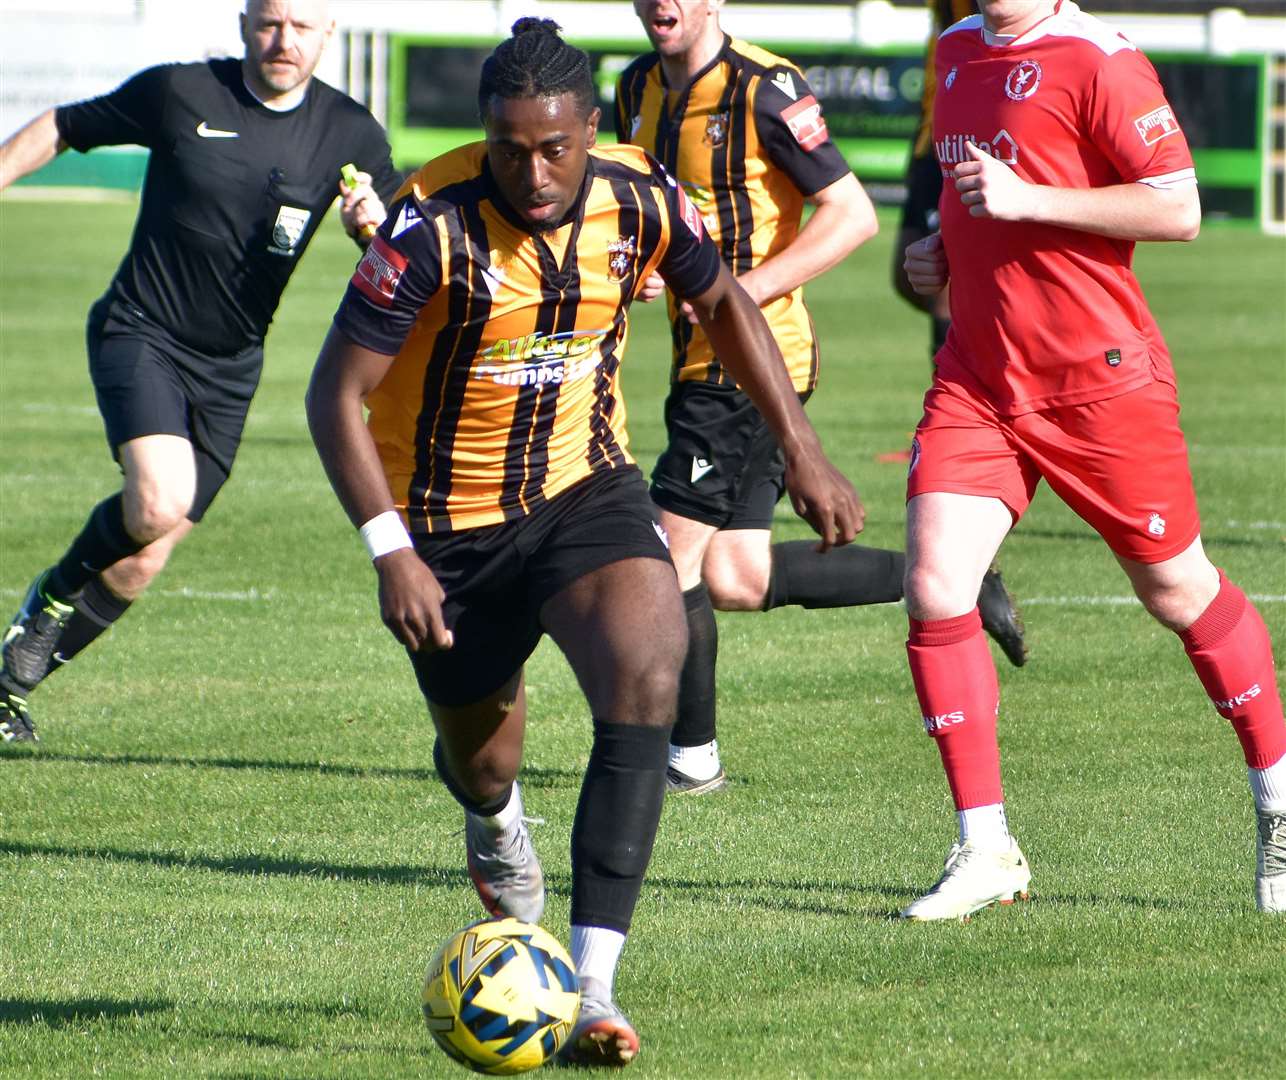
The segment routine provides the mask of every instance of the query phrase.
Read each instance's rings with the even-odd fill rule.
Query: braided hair
[[[491,98],[517,99],[560,96],[565,93],[573,93],[580,113],[587,114],[593,106],[594,92],[589,59],[585,52],[566,43],[559,34],[561,27],[552,20],[525,16],[513,24],[511,37],[500,44],[482,64],[478,94],[480,115],[486,116]]]

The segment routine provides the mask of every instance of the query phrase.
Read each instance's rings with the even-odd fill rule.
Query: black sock
[[[677,715],[669,741],[677,746],[702,746],[716,738],[716,700],[715,677],[718,647],[718,633],[714,612],[706,585],[702,583],[683,593],[689,637],[688,649],[680,676]]]
[[[571,925],[600,926],[627,933],[652,850],[664,800],[668,729],[611,723],[594,719],[594,743],[584,778],[572,832],[571,851],[573,879]]]
[[[794,604],[807,608],[830,608],[894,602],[902,599],[905,558],[902,552],[848,545],[821,554],[815,550],[815,541],[792,541],[771,545],[772,568],[763,610]]]
[[[75,604],[75,609],[62,631],[54,651],[55,661],[50,670],[51,674],[76,656],[113,625],[131,606],[132,601],[117,596],[108,589],[99,576],[94,576],[85,586]]]
[[[501,812],[509,802],[514,787],[511,783],[500,796],[486,804],[478,804],[459,786],[447,767],[440,740],[435,739],[433,750],[433,761],[440,778],[454,799],[468,812],[481,817],[491,817]]]
[[[92,511],[86,524],[63,557],[50,573],[46,586],[47,591],[59,600],[72,601],[89,581],[101,571],[121,560],[140,551],[146,544],[137,541],[127,532],[124,523],[122,494],[117,493],[102,502]]]
[[[950,318],[932,317],[932,353],[931,360],[944,345],[950,325]]]

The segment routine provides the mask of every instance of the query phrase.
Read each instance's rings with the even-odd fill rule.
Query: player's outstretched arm
[[[51,109],[38,116],[0,145],[0,190],[41,168],[68,147],[59,134],[55,119],[55,111]]]
[[[813,214],[788,246],[737,278],[740,284],[760,306],[789,293],[838,264],[859,246],[877,234],[878,223],[875,211],[868,195],[855,175],[850,172],[808,198],[815,207]]]
[[[727,368],[764,417],[782,449],[786,460],[786,483],[795,510],[821,536],[820,550],[850,542],[863,527],[865,511],[859,496],[850,483],[826,458],[815,430],[805,414],[770,329],[752,298],[743,290],[723,264],[713,285],[690,302],[721,363]]]
[[[310,432],[333,488],[354,526],[359,528],[394,509],[394,503],[363,414],[364,400],[386,374],[394,358],[361,347],[332,327],[318,357],[306,396],[306,409]],[[375,556],[372,562],[379,576],[379,594],[382,619],[397,639],[409,649],[447,649],[453,642],[443,624],[441,608],[444,592],[431,572],[406,541],[406,545]]]

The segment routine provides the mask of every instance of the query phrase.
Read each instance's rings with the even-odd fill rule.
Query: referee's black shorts
[[[155,434],[177,435],[192,443],[196,465],[196,494],[187,518],[199,522],[230,474],[248,411],[262,369],[263,351],[260,343],[232,356],[210,356],[180,343],[122,298],[110,293],[91,307],[87,328],[89,368],[112,454],[119,459],[119,447],[132,439]]]
[[[668,441],[652,473],[651,493],[654,504],[672,513],[721,529],[770,529],[775,506],[784,492],[784,458],[776,440],[763,417],[746,394],[737,387],[692,381],[673,383],[664,408]],[[811,391],[800,394],[801,402],[807,401]]]
[[[545,602],[579,578],[614,562],[641,557],[670,561],[669,552],[639,469],[631,466],[596,472],[520,518],[494,525],[448,533],[414,535],[415,550],[432,571],[446,594],[443,604],[444,625],[454,633],[451,650],[409,653],[421,689],[428,701],[450,708],[479,702],[500,688],[523,666],[543,635],[540,612]]]

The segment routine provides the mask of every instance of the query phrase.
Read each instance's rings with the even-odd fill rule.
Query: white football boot
[[[1015,841],[1011,840],[1007,850],[991,850],[977,847],[971,842],[953,845],[947,858],[942,876],[932,889],[900,912],[900,918],[917,921],[965,919],[973,913],[994,904],[1011,904],[1015,898],[1026,900],[1031,876],[1029,865]]]
[[[1270,811],[1257,811],[1257,858],[1255,886],[1257,908],[1263,912],[1286,913],[1286,813]]]

